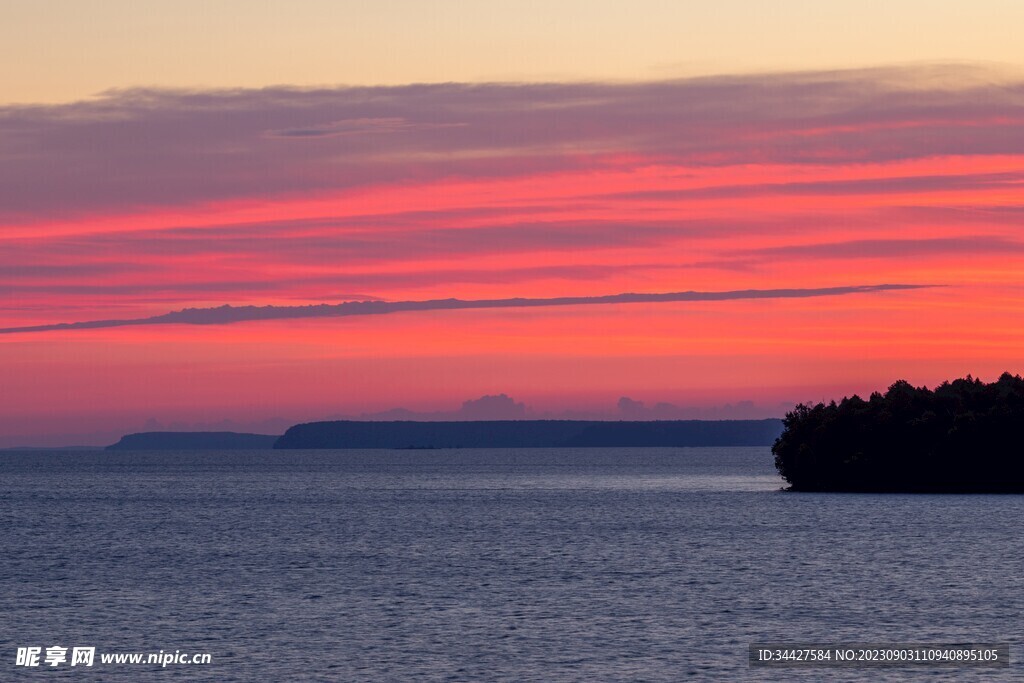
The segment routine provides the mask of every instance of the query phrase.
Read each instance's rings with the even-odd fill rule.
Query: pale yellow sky
[[[644,80],[730,72],[819,69],[930,62],[979,62],[1024,67],[1021,31],[1024,26],[1024,0],[714,0],[460,0],[0,0],[0,103],[54,102],[81,99],[108,89],[141,86],[188,87],[256,87],[279,84],[299,85],[386,84],[439,81],[621,79]]]

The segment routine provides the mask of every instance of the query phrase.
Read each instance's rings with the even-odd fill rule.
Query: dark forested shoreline
[[[932,492],[1024,492],[1024,378],[1005,372],[997,381],[987,384],[970,376],[938,385],[933,391],[901,380],[891,385],[885,394],[873,393],[867,401],[855,395],[836,403],[798,406],[783,419],[784,430],[773,446],[776,468],[794,491]]]

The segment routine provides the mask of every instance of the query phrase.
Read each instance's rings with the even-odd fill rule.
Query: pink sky
[[[505,392],[537,415],[576,410],[615,416],[618,397],[703,410],[753,400],[749,415],[780,415],[788,403],[880,390],[899,377],[928,385],[969,373],[987,379],[1022,370],[1024,303],[1024,82],[974,69],[948,69],[937,86],[934,66],[893,69],[763,74],[630,83],[455,84],[353,88],[226,90],[132,90],[64,104],[0,106],[0,328],[147,317],[191,307],[331,304],[349,300],[510,299],[692,291],[807,289],[895,284],[932,287],[809,297],[396,313],[380,316],[274,320],[211,325],[158,325],[0,334],[0,445],[103,441],[118,432],[141,429],[148,418],[190,425],[232,420],[243,429],[268,419],[305,420],[405,407],[424,412],[454,410],[466,399]]]

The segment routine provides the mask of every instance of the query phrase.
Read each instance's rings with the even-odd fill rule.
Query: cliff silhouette
[[[1024,492],[1024,378],[1006,373],[990,385],[970,376],[941,384],[932,390],[900,380],[891,385],[885,394],[875,392],[866,401],[855,395],[836,403],[796,406],[783,420],[784,430],[772,447],[777,470],[795,491],[924,492]]]
[[[625,421],[529,420],[422,422],[406,421],[335,421],[301,424],[289,428],[273,447],[281,449],[388,448],[523,448],[546,447],[668,447],[691,446],[767,446],[778,436],[783,426],[777,418],[764,420],[686,421]]]

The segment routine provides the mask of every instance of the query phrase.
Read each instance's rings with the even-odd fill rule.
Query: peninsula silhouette
[[[523,448],[546,447],[674,447],[697,446],[768,446],[781,431],[782,425],[779,419],[707,421],[696,420],[626,421],[526,420],[421,422],[407,421],[335,421],[301,424],[289,428],[273,446],[280,449],[401,448]]]

